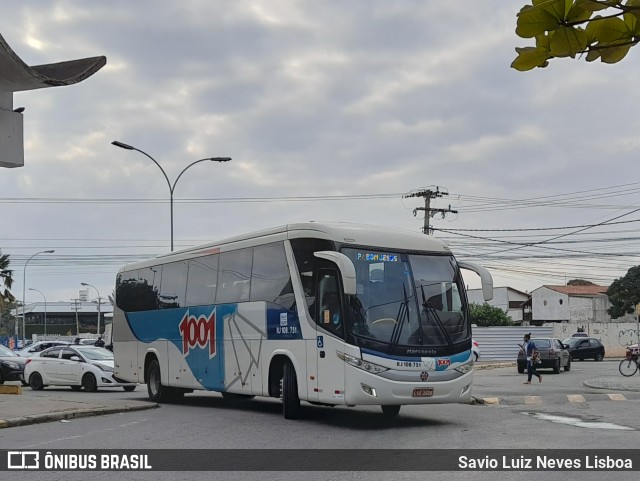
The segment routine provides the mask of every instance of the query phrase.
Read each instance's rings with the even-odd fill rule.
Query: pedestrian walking
[[[524,384],[530,384],[533,376],[537,376],[540,383],[542,382],[542,377],[536,370],[534,359],[538,354],[536,345],[531,339],[530,333],[524,335],[524,342],[523,346],[522,346],[527,363],[527,367],[528,379]]]

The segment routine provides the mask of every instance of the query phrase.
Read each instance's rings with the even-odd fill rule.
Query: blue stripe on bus
[[[192,374],[204,388],[217,391],[224,391],[230,379],[225,379],[225,325],[241,321],[243,316],[237,319],[239,304],[223,304],[183,308],[162,309],[150,311],[143,311],[124,313],[131,331],[140,342],[149,343],[163,339],[174,345],[183,356]],[[270,305],[258,319],[251,319],[257,329],[255,334],[259,340],[264,334],[263,330],[266,323],[266,338],[274,340],[286,340],[303,339],[297,313]],[[231,340],[232,332],[226,332],[227,339]]]
[[[408,361],[421,362],[423,358],[421,357],[409,357],[395,356],[367,349],[361,349],[361,353],[380,357],[383,358],[401,361]],[[440,359],[444,359],[449,360],[450,364],[467,362],[471,356],[471,349],[451,356],[446,356],[432,357],[437,361]],[[441,365],[436,365],[436,370],[446,370],[449,366],[449,364],[445,364]]]

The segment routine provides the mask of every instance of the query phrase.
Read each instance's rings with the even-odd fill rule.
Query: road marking
[[[540,396],[535,396],[529,395],[531,396],[525,396],[525,404],[530,405],[538,404],[542,404],[542,400]]]
[[[487,398],[483,398],[485,404],[492,404],[499,405],[500,403],[500,402],[499,398],[495,397],[489,397]]]
[[[607,395],[611,400],[618,401],[622,401],[626,400],[626,398],[623,394],[619,394],[613,393],[615,394],[607,394]]]
[[[572,403],[584,403],[587,401],[586,400],[583,395],[575,394],[573,395],[567,395],[567,399]]]

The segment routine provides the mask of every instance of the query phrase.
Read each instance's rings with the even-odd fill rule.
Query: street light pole
[[[169,188],[170,194],[170,218],[171,240],[171,251],[174,251],[173,206],[173,199],[175,187],[178,181],[185,171],[194,165],[204,161],[227,162],[233,159],[229,157],[210,157],[197,160],[193,162],[183,169],[172,184],[171,183],[165,171],[159,163],[149,154],[135,147],[118,141],[112,141],[112,145],[128,150],[134,150],[139,152],[147,157],[155,163],[159,168],[164,176]]]
[[[38,292],[43,296],[44,302],[44,309],[45,307],[44,316],[44,335],[46,341],[47,329],[47,303],[46,298],[43,292],[37,289],[33,288],[29,288],[29,290]]]
[[[84,286],[91,287],[96,290],[96,291],[98,295],[98,310],[97,329],[97,333],[99,337],[100,335],[100,331],[101,311],[101,297],[99,292],[97,288],[94,286],[90,284],[82,282],[81,285]]]
[[[25,343],[26,338],[25,323],[25,318],[26,296],[26,269],[28,264],[31,259],[40,254],[46,253],[50,254],[56,252],[53,250],[48,250],[44,251],[41,251],[34,254],[28,259],[25,263],[23,274],[23,294],[22,301],[23,299],[22,314],[22,324],[23,344],[23,348]],[[16,328],[17,331],[17,325]]]

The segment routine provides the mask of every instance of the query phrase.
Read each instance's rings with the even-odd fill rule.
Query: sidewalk
[[[0,428],[3,428],[92,416],[148,409],[158,407],[158,404],[146,401],[116,399],[94,400],[84,400],[43,397],[33,397],[20,394],[0,394]]]

